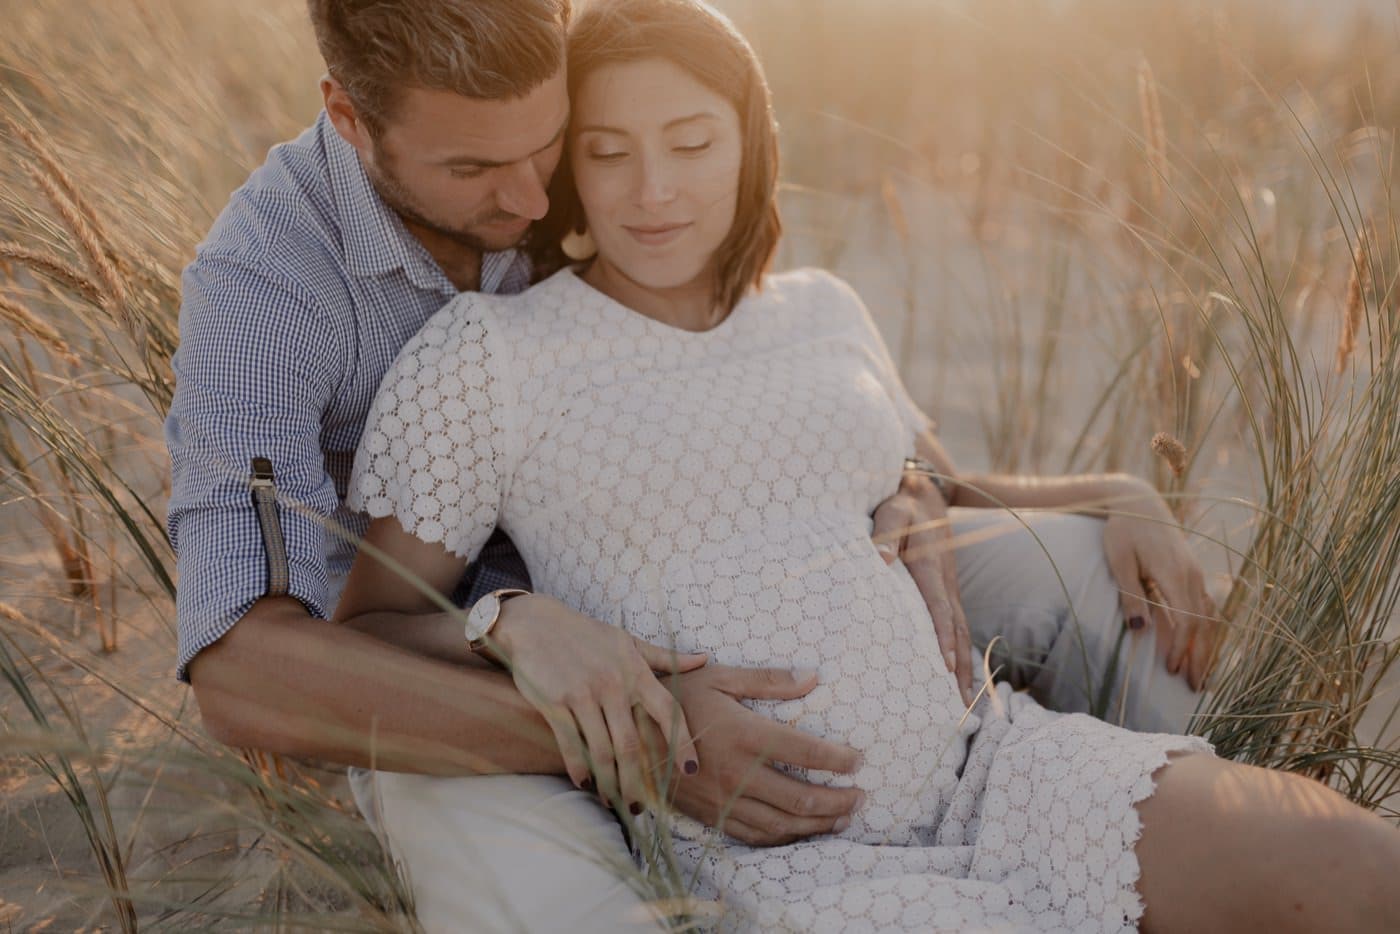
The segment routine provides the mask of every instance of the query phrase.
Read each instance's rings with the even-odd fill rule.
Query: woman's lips
[[[638,226],[623,225],[624,229],[636,240],[640,243],[647,246],[662,246],[668,244],[676,239],[691,225],[687,223]]]

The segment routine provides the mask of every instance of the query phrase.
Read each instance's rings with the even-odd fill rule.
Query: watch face
[[[467,640],[474,643],[484,637],[489,630],[498,612],[500,600],[495,593],[490,593],[479,599],[472,607],[468,614],[465,629],[465,635]]]

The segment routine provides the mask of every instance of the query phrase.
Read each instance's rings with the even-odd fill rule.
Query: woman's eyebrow
[[[708,111],[704,111],[671,120],[662,126],[663,131],[672,129],[680,125],[701,120],[719,120],[718,115]],[[589,132],[607,133],[619,135],[630,135],[629,131],[622,128],[596,124],[589,124],[578,127],[576,132],[580,133]]]

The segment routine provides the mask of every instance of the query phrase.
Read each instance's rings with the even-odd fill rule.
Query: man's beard
[[[479,253],[501,251],[515,246],[521,238],[509,243],[490,242],[471,232],[469,228],[484,221],[477,219],[463,227],[449,227],[428,217],[414,205],[412,197],[404,185],[386,167],[367,172],[374,188],[386,205],[406,222],[443,238],[448,241]],[[496,220],[515,219],[516,216],[503,212],[497,212],[483,222],[488,223]]]

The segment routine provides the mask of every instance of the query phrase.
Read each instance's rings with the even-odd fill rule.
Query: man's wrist
[[[927,478],[937,490],[945,505],[951,505],[955,491],[951,478],[942,473],[936,465],[924,459],[916,457],[909,457],[904,460],[904,471],[906,475],[911,474]]]

